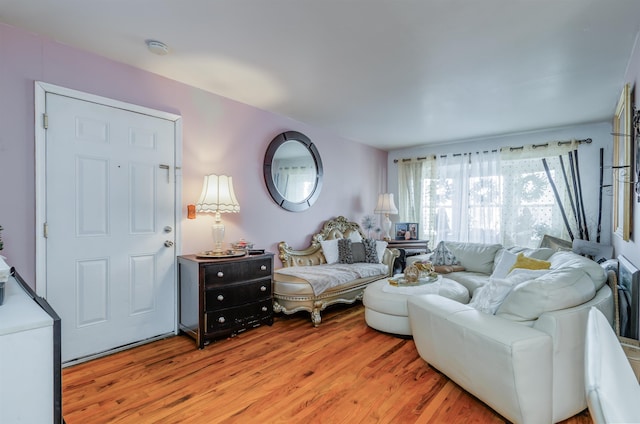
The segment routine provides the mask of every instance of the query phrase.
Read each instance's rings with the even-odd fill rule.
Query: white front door
[[[62,361],[66,362],[108,351],[129,344],[175,331],[175,152],[175,122],[141,113],[47,92],[46,109],[48,124],[46,131],[46,298],[61,317],[62,329]]]

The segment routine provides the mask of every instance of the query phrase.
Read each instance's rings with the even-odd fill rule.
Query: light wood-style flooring
[[[200,350],[196,349],[193,340],[183,335],[170,338],[63,369],[63,411],[66,424],[131,423],[207,423],[502,423],[507,421],[422,360],[417,354],[413,341],[378,332],[366,326],[362,304],[347,307],[335,306],[324,311],[321,327],[313,328],[308,315],[277,316],[274,325],[256,328],[232,338],[215,342]],[[591,423],[588,412],[584,412],[564,422],[568,424]]]

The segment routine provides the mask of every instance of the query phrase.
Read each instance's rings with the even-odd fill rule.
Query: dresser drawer
[[[271,299],[265,299],[258,302],[206,313],[205,324],[205,332],[209,335],[214,335],[218,333],[238,333],[250,328],[256,327],[262,324],[272,325],[273,321],[273,305]]]
[[[255,301],[261,299],[271,298],[272,286],[272,280],[268,278],[255,281],[208,286],[205,290],[205,310],[219,309],[223,309]]]
[[[224,338],[264,324],[272,325],[274,320],[272,293],[273,271],[273,254],[266,253],[259,255],[230,258],[202,258],[195,255],[178,256],[179,272],[178,287],[180,296],[178,307],[179,329],[195,339],[197,348],[202,348],[212,341]]]
[[[252,279],[256,279],[266,277],[270,277],[272,273],[272,260],[269,258],[260,258],[253,260],[247,260],[240,262],[236,262],[216,264],[217,263],[204,265],[204,270],[205,286],[220,284],[225,284]]]

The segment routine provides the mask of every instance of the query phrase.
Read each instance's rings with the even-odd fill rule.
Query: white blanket
[[[274,272],[299,278],[308,282],[311,286],[316,296],[331,288],[336,287],[357,279],[378,276],[383,276],[387,274],[388,270],[386,264],[362,263],[356,263],[352,264],[325,264],[310,266],[297,266],[279,269]]]
[[[10,274],[10,266],[8,266],[4,260],[4,256],[0,256],[0,282],[7,282],[9,278]]]

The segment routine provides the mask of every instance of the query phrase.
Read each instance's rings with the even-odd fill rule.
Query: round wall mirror
[[[307,210],[317,200],[322,186],[323,168],[321,159],[318,150],[308,137],[301,133],[294,131],[290,131],[279,134],[272,140],[266,152],[263,170],[265,182],[269,192],[274,201],[284,209],[295,212]]]

